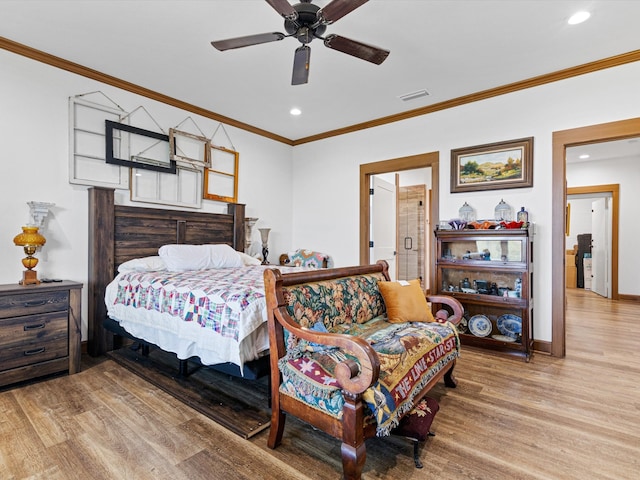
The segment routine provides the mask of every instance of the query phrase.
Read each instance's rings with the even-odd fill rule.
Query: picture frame
[[[105,119],[106,145],[106,163],[167,173],[176,174],[176,161],[171,159],[170,150],[170,140],[168,135]]]
[[[69,184],[87,185],[128,190],[129,186],[129,168],[118,165],[109,164],[105,162],[105,146],[106,136],[104,123],[106,118],[115,121],[120,119],[124,111],[101,92],[94,92],[89,94],[69,98]],[[89,95],[100,98],[95,101],[87,99]],[[110,105],[96,102],[106,100],[110,101]]]
[[[201,168],[187,167],[178,165],[176,175],[145,169],[131,168],[131,178],[130,201],[168,205],[198,209],[202,207],[202,195],[203,173]]]
[[[204,183],[203,198],[209,200],[213,200],[230,203],[237,203],[238,181],[238,164],[239,156],[238,152],[224,147],[217,146],[210,144],[209,147],[208,159],[209,167],[204,169]]]
[[[519,139],[462,148],[451,150],[451,193],[533,187],[533,137]]]
[[[171,159],[177,162],[189,165],[195,167],[204,167],[208,166],[208,156],[209,142],[206,137],[171,128],[169,132]]]

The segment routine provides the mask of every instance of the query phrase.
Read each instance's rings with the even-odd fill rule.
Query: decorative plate
[[[501,333],[514,339],[514,340],[518,338],[522,333],[522,320],[519,316],[511,314],[505,314],[498,317],[497,322],[497,327]]]
[[[505,335],[492,335],[491,337],[496,340],[506,342],[515,342],[515,338]]]
[[[492,324],[488,317],[484,315],[475,315],[469,319],[468,325],[469,331],[474,335],[480,337],[486,337],[491,333],[492,329]]]

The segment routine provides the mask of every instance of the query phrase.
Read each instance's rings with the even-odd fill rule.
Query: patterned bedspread
[[[266,266],[245,267],[181,272],[137,272],[119,274],[107,288],[105,298],[109,316],[119,321],[122,326],[133,335],[151,342],[184,358],[196,355],[206,364],[229,362],[242,366],[245,362],[256,358],[268,348],[268,337],[266,333],[266,303],[264,293],[263,273]]]

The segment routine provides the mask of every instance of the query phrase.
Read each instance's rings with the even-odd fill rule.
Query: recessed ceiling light
[[[580,11],[571,16],[568,21],[568,24],[573,25],[579,24],[585,21],[590,18],[591,14],[589,12],[585,11]]]
[[[302,113],[300,109],[296,107],[295,107],[291,109],[290,112],[291,115],[296,116],[301,115],[301,113]]]
[[[590,155],[588,154],[583,154],[578,156],[580,157],[578,158],[582,159],[586,159],[590,157]]]

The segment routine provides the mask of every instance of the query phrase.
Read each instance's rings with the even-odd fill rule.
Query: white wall
[[[570,226],[569,231],[570,235],[566,237],[565,241],[567,250],[571,250],[578,242],[577,236],[581,234],[591,234],[592,210],[592,203],[595,198],[574,198],[572,197],[568,199],[568,204],[570,204]],[[567,178],[569,178],[569,174],[567,171]]]
[[[619,255],[618,288],[619,294],[640,295],[640,282],[638,282],[638,273],[640,266],[635,239],[639,238],[640,232],[640,222],[638,222],[638,205],[640,205],[640,158],[636,157],[610,159],[599,162],[580,162],[567,165],[567,187],[573,187],[612,184],[620,184],[619,209]],[[570,249],[573,244],[566,243]],[[572,202],[572,217],[573,215],[573,199]]]
[[[219,123],[28,59],[0,49],[0,130],[2,134],[0,190],[0,204],[2,208],[0,229],[0,283],[17,283],[21,277],[23,250],[13,244],[13,238],[30,219],[28,201],[54,202],[55,206],[42,231],[48,241],[37,257],[41,260],[36,269],[40,277],[63,278],[84,283],[82,323],[83,340],[87,340],[88,212],[87,187],[69,184],[68,97],[99,90],[103,92],[128,112],[142,104],[166,130],[191,116],[205,133],[211,134]],[[292,233],[291,147],[238,129],[226,127],[233,144],[239,152],[239,175],[238,202],[246,204],[246,216],[260,218],[255,228],[270,227],[270,260],[277,259],[276,252],[289,250]],[[201,211],[226,212],[226,204],[204,200]],[[131,204],[128,191],[117,190],[116,203]],[[160,208],[153,204],[136,203],[135,205]],[[224,95],[224,91],[211,94]]]
[[[333,254],[337,266],[359,263],[359,168],[360,164],[436,151],[440,151],[440,218],[454,218],[465,200],[475,208],[479,218],[490,217],[501,197],[515,209],[525,205],[536,228],[535,282],[535,339],[551,340],[551,188],[552,132],[640,116],[640,97],[636,91],[640,80],[640,63],[626,65],[399,122],[299,146],[293,148],[231,127],[226,128],[240,154],[239,201],[247,204],[247,215],[261,218],[257,227],[271,227],[270,256],[300,245]],[[0,130],[3,135],[0,199],[3,209],[0,230],[0,283],[13,283],[20,279],[22,251],[11,242],[28,218],[28,200],[57,203],[44,231],[48,241],[40,255],[39,275],[87,282],[87,187],[68,184],[68,97],[96,90],[103,91],[128,111],[142,104],[164,125],[171,126],[183,120],[188,113],[1,50],[2,74],[0,78]],[[534,136],[534,186],[529,188],[461,194],[449,194],[450,149]],[[621,258],[630,254],[622,249],[626,236],[638,233],[637,227],[621,230]],[[86,341],[86,287],[83,293],[83,337]],[[193,116],[207,132],[216,123]],[[222,211],[224,205],[206,202],[206,211]],[[126,191],[116,197],[119,203],[128,203]],[[627,209],[639,204],[634,200]],[[601,183],[614,183],[601,178]]]
[[[420,169],[408,170],[399,172],[399,186],[409,186],[420,185],[424,184],[428,191],[431,187],[431,168],[424,168]]]
[[[551,341],[551,242],[551,192],[552,132],[640,116],[640,97],[636,88],[640,81],[640,63],[622,66],[438,112],[428,115],[295,147],[293,168],[294,222],[294,243],[304,245],[312,243],[317,249],[333,253],[337,265],[357,264],[359,259],[358,245],[359,225],[359,165],[378,161],[436,151],[440,152],[440,219],[455,218],[461,205],[466,201],[475,208],[479,218],[492,216],[495,205],[503,198],[516,210],[523,205],[529,212],[529,220],[536,223],[535,270],[534,288],[536,293],[534,327],[536,339]],[[450,149],[521,138],[534,136],[534,187],[508,190],[450,194]]]

